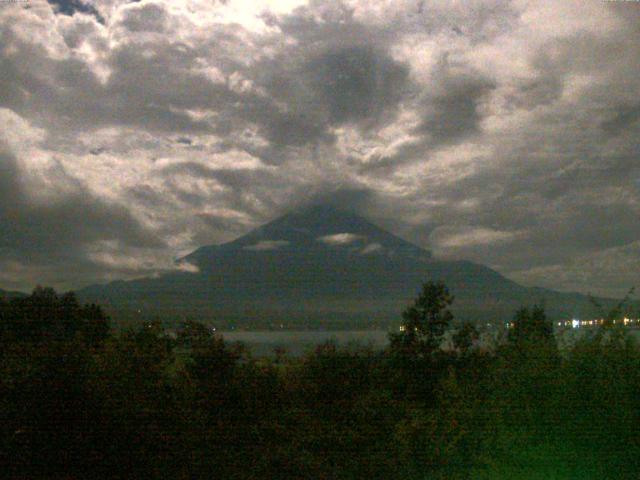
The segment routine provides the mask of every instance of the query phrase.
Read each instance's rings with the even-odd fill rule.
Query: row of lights
[[[576,328],[594,326],[602,325],[605,323],[605,319],[585,320],[572,319],[571,321],[558,322],[558,326],[562,326]],[[625,317],[620,320],[613,319],[611,324],[621,324],[625,326],[633,324],[640,324],[640,319],[633,319]]]
[[[557,322],[557,327],[565,327],[578,328],[582,327],[604,325],[604,319],[586,320],[581,320],[573,319],[569,321],[561,321]],[[632,319],[626,317],[619,321],[619,323],[625,326],[631,325],[633,324],[640,325],[640,319]],[[506,325],[507,328],[511,328],[515,327],[515,322],[507,322]],[[399,332],[403,332],[407,331],[407,327],[403,325],[399,327]],[[612,322],[614,324],[618,324],[618,321],[614,319]],[[419,328],[414,327],[416,332]]]
[[[604,319],[585,320],[571,319],[573,320],[561,321],[557,322],[557,327],[565,327],[578,328],[583,327],[603,325],[605,321]],[[640,325],[640,319],[633,319],[625,317],[621,320],[613,320],[612,323],[615,324],[619,323],[625,325],[625,326],[635,324]],[[513,328],[516,324],[513,322],[509,322],[506,324],[507,328]]]

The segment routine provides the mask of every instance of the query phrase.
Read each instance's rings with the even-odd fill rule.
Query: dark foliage
[[[16,298],[7,303],[0,303],[0,338],[2,342],[17,343],[46,344],[58,341],[68,341],[79,336],[87,345],[97,346],[106,338],[109,331],[107,317],[97,305],[87,305],[81,306],[73,293],[67,293],[59,296],[53,289],[37,287],[30,296],[23,298]]]
[[[0,462],[6,478],[337,479],[456,479],[637,478],[640,471],[640,402],[640,352],[625,329],[611,322],[559,349],[553,331],[541,307],[519,309],[504,340],[482,341],[477,327],[465,323],[450,331],[452,298],[444,285],[427,283],[414,303],[403,313],[404,330],[391,338],[390,347],[382,352],[356,345],[323,344],[302,358],[290,358],[281,350],[275,358],[254,358],[240,345],[229,345],[205,326],[193,321],[183,323],[176,338],[168,336],[157,321],[110,335],[107,319],[98,306],[80,306],[73,296],[38,287],[30,297],[0,302]]]
[[[441,283],[427,282],[423,286],[420,294],[411,305],[402,314],[403,321],[401,333],[393,335],[391,339],[392,349],[409,353],[419,356],[428,356],[439,348],[443,336],[453,319],[453,315],[449,309],[454,299],[445,285]]]
[[[508,337],[510,342],[518,345],[529,344],[536,345],[536,344],[553,342],[553,328],[552,324],[546,317],[543,307],[537,305],[532,308],[523,307],[516,312]]]

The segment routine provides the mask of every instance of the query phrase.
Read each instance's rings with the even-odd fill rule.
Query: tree
[[[480,335],[476,327],[471,323],[465,322],[455,333],[452,338],[454,346],[461,354],[466,354],[470,350],[474,343],[479,339]]]
[[[101,307],[95,304],[88,304],[90,305],[85,305],[80,308],[80,313],[83,323],[81,328],[82,336],[86,344],[95,347],[102,345],[108,336],[110,329],[109,318],[104,312]]]
[[[421,293],[402,314],[403,320],[400,332],[390,335],[391,373],[395,378],[392,382],[395,396],[415,399],[421,402],[431,403],[435,400],[434,393],[439,377],[443,373],[447,355],[440,350],[441,355],[436,355],[442,342],[443,335],[454,317],[448,308],[453,303],[453,297],[444,284],[430,281],[423,284]]]
[[[391,335],[391,344],[392,350],[410,351],[421,356],[428,355],[438,349],[441,343],[443,335],[453,319],[453,315],[449,309],[454,300],[447,287],[441,282],[430,281],[423,284],[421,293],[407,309],[402,313],[403,321],[400,333]]]
[[[513,325],[509,332],[508,338],[511,343],[519,344],[530,343],[544,343],[553,342],[553,330],[552,323],[547,318],[543,307],[539,305],[535,305],[530,309],[527,307],[520,308],[516,313],[513,321]]]
[[[14,299],[0,307],[0,336],[7,342],[22,342],[38,344],[46,344],[56,341],[69,341],[77,337],[82,338],[86,345],[96,347],[103,343],[109,333],[109,318],[98,305],[80,305],[74,293],[71,292],[59,295],[51,288],[45,288],[37,286],[30,296]]]
[[[212,332],[210,328],[199,322],[192,320],[187,320],[182,322],[177,333],[177,339],[179,344],[183,346],[190,347],[196,346],[207,342],[212,336]]]
[[[66,475],[74,477],[86,469],[94,450],[96,434],[100,436],[100,421],[101,401],[91,395],[92,367],[95,357],[101,353],[109,330],[107,317],[98,306],[81,306],[73,293],[58,295],[53,289],[37,287],[31,295],[0,303],[0,425],[6,426],[0,434],[0,450],[11,452],[9,458],[0,458],[0,463],[9,463],[8,475],[35,478],[57,478]]]
[[[623,327],[623,319],[627,316],[634,316],[632,309],[631,299],[636,289],[632,287],[627,293],[624,298],[619,301],[616,305],[607,311],[597,299],[591,296],[588,297],[602,320],[600,327],[598,328],[594,339],[598,342],[605,340],[611,342],[616,342],[624,344],[627,340],[626,330]]]

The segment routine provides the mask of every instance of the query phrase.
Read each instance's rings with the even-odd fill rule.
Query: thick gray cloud
[[[385,111],[386,107],[395,106],[401,97],[403,85],[406,81],[408,72],[406,67],[366,47],[354,46],[327,52],[310,61],[306,68],[313,76],[314,90],[320,93],[320,101],[327,106],[329,119],[334,125],[352,121],[378,119]]]
[[[0,144],[0,230],[2,234],[0,241],[0,264],[12,263],[19,265],[50,267],[56,265],[63,269],[76,264],[87,270],[100,271],[106,267],[86,255],[92,243],[99,242],[112,242],[119,248],[159,249],[165,246],[164,242],[142,226],[123,205],[106,201],[98,198],[64,172],[61,168],[48,173],[59,182],[71,182],[72,189],[67,189],[64,195],[56,198],[38,199],[31,198],[24,188],[18,163],[6,146]],[[38,278],[27,278],[31,282],[43,280]]]
[[[417,129],[418,133],[428,136],[431,143],[435,145],[448,144],[460,141],[480,131],[480,124],[482,117],[479,111],[479,104],[482,100],[495,86],[491,81],[480,76],[453,74],[445,71],[438,83],[439,92],[427,98],[424,117]]]
[[[173,259],[200,245],[229,240],[300,204],[319,202],[347,205],[444,258],[466,258],[491,265],[506,275],[531,285],[620,295],[637,280],[631,266],[637,265],[640,204],[640,135],[639,6],[615,2],[473,0],[462,5],[430,1],[291,0],[256,3],[248,1],[158,0],[84,0],[0,6],[0,120],[8,126],[0,134],[3,145],[0,167],[1,286],[26,289],[38,281],[66,287],[109,278],[137,276],[171,268]]]
[[[156,32],[161,33],[166,31],[168,20],[168,13],[162,6],[151,3],[140,5],[140,8],[131,9],[120,24],[132,32]]]
[[[633,130],[640,121],[640,105],[637,104],[633,105],[622,105],[618,106],[617,111],[613,117],[603,122],[601,126],[604,132],[610,135],[616,135],[626,130]]]

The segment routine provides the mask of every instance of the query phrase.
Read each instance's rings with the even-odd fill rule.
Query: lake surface
[[[369,331],[241,331],[221,332],[220,335],[228,342],[240,342],[246,345],[255,356],[273,355],[275,348],[284,348],[289,355],[299,356],[305,354],[324,342],[332,341],[339,345],[345,345],[355,342],[362,345],[368,345],[375,349],[383,349],[388,343],[388,330],[371,330]]]
[[[367,330],[365,331],[231,331],[218,333],[228,342],[241,342],[256,356],[272,356],[276,348],[285,348],[287,355],[300,356],[311,351],[316,347],[324,342],[331,341],[343,346],[352,343],[369,346],[375,349],[382,349],[388,345],[389,341],[388,337],[389,331],[385,330]],[[595,330],[583,329],[556,331],[557,338],[561,349],[568,348],[580,338],[585,335],[594,334]],[[480,344],[490,341],[499,332],[495,331],[482,333]],[[640,344],[640,329],[634,328],[628,328],[628,334]],[[445,349],[448,342],[449,336],[445,333]]]

